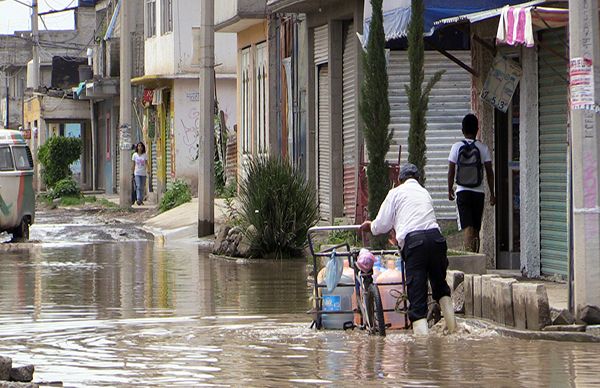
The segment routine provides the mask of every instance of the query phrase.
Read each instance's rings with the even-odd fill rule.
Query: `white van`
[[[13,240],[27,240],[29,236],[29,226],[35,221],[35,195],[33,187],[33,160],[31,152],[20,132],[12,130],[0,130],[0,232],[6,231],[13,234]]]

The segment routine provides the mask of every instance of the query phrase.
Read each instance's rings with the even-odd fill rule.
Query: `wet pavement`
[[[0,294],[0,355],[12,357],[15,364],[33,363],[36,367],[35,381],[62,381],[68,386],[282,386],[326,385],[341,386],[360,384],[371,386],[592,386],[600,382],[599,344],[519,340],[500,336],[494,332],[463,326],[459,335],[446,336],[435,330],[431,338],[415,338],[408,333],[392,332],[385,338],[368,337],[364,332],[318,331],[310,329],[310,291],[306,282],[307,273],[304,261],[243,263],[213,258],[193,245],[181,245],[174,248],[156,248],[148,236],[125,223],[106,224],[93,216],[87,219],[42,217],[32,231],[32,237],[41,241],[34,248],[18,251],[1,252]]]

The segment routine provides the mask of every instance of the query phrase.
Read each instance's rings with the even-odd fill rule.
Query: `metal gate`
[[[315,65],[323,64],[328,62],[328,37],[329,33],[328,24],[314,28],[314,61]]]
[[[347,217],[354,217],[356,205],[356,148],[357,138],[356,117],[357,111],[356,100],[356,83],[357,47],[356,43],[357,39],[354,33],[354,25],[350,23],[346,34],[343,55],[343,118],[342,127],[343,149],[343,193],[344,215]]]
[[[319,206],[322,219],[329,220],[331,215],[331,205],[330,201],[331,185],[331,157],[330,134],[329,95],[329,71],[327,63],[318,67],[318,112],[317,135],[317,153],[318,161],[317,165],[318,171],[317,175],[318,179],[317,186],[318,192]]]
[[[328,47],[329,30],[327,25],[314,28],[314,63],[316,67],[317,77],[317,124],[316,153],[317,161],[316,165],[317,169],[317,186],[319,207],[322,219],[330,220],[331,216],[331,146],[330,109],[329,88]]]
[[[471,111],[471,74],[454,63],[438,52],[425,51],[425,83],[437,71],[445,69],[445,73],[431,92],[428,111],[426,117],[427,121],[426,142],[427,147],[426,186],[433,199],[436,216],[440,219],[456,219],[455,203],[448,201],[447,182],[448,156],[453,143],[462,139],[461,124],[463,117]],[[394,131],[392,143],[387,158],[389,162],[398,163],[398,146],[402,147],[402,164],[408,160],[408,135],[410,124],[410,112],[408,106],[408,98],[403,87],[410,84],[410,69],[407,51],[392,51],[388,67],[390,114],[390,128]],[[451,51],[450,53],[466,64],[471,64],[470,51]]]
[[[539,48],[539,131],[540,165],[540,246],[541,272],[546,275],[557,275],[566,276],[568,271],[568,259],[567,188],[567,149],[568,71],[566,59],[560,58],[558,54],[568,57],[568,49],[565,45],[567,38],[564,29],[550,30],[540,33],[540,41],[544,43]]]

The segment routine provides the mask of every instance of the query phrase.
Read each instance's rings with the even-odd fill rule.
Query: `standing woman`
[[[139,142],[136,147],[136,151],[132,154],[133,168],[133,172],[136,185],[136,196],[138,205],[143,205],[143,200],[144,196],[146,179],[147,173],[148,162],[147,158],[145,145],[141,142]]]

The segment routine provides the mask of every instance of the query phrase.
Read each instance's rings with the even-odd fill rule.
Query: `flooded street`
[[[589,386],[600,383],[599,344],[519,340],[473,329],[472,333],[449,336],[434,334],[425,340],[400,332],[391,332],[385,339],[370,337],[363,332],[317,331],[310,329],[310,290],[306,284],[306,269],[303,261],[242,263],[212,258],[192,245],[165,249],[156,247],[139,232],[123,225],[98,234],[99,225],[85,229],[91,233],[72,233],[78,226],[62,227],[47,222],[32,229],[32,237],[43,241],[31,250],[3,252],[0,278],[0,354],[12,357],[15,364],[35,363],[35,381],[63,381],[66,386],[294,386],[331,384],[337,386],[360,384],[371,386]]]

